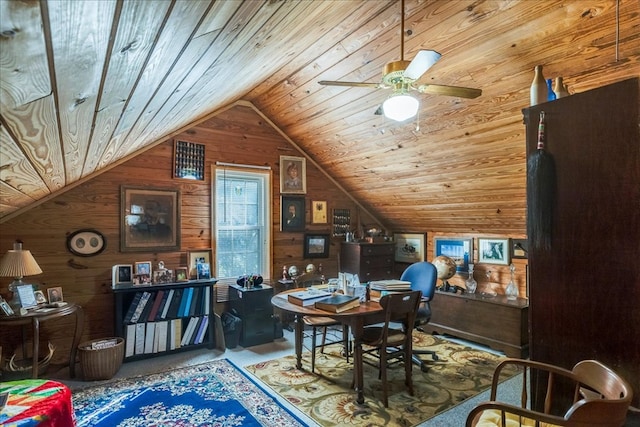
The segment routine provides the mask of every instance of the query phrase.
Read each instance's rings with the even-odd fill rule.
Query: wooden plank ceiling
[[[168,138],[190,124],[239,100],[249,101],[289,136],[300,148],[383,222],[397,229],[523,234],[525,227],[525,152],[521,109],[527,107],[534,65],[543,64],[546,77],[563,76],[571,92],[579,92],[640,74],[640,3],[636,0],[407,0],[405,7],[405,58],[411,60],[419,49],[436,49],[443,57],[418,82],[481,88],[482,96],[473,100],[422,93],[419,120],[398,124],[373,113],[390,92],[382,89],[320,86],[318,80],[380,81],[385,63],[400,59],[401,5],[399,1],[317,0],[220,1],[156,0],[0,0],[0,222]]]

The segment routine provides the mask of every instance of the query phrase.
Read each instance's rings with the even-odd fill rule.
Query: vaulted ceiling
[[[410,61],[420,49],[434,49],[443,55],[417,82],[481,88],[482,96],[472,99],[417,93],[421,102],[418,119],[399,124],[374,113],[390,93],[385,89],[321,86],[319,80],[381,81],[384,64],[401,58],[401,3],[397,1],[316,0],[219,1],[159,0],[0,0],[0,219],[7,219],[127,159],[237,101],[249,102],[288,136],[307,155],[372,212],[399,228],[490,231],[521,234],[525,227],[525,148],[521,109],[527,107],[534,66],[543,63],[545,77],[562,76],[573,94],[640,74],[640,3],[636,0],[406,0],[405,11],[404,57]],[[465,208],[474,215],[460,215]]]

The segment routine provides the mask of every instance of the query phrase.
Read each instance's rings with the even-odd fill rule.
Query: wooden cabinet
[[[373,280],[380,280],[396,278],[394,271],[394,243],[370,243],[342,242],[340,256],[340,271],[350,273],[358,274],[360,281],[364,283]]]
[[[229,299],[231,311],[242,320],[239,342],[241,346],[246,347],[272,342],[274,338],[274,330],[273,307],[271,303],[271,299],[273,295],[273,287],[264,284],[258,287],[250,288],[246,288],[233,284],[229,286]]]
[[[556,188],[550,249],[540,249],[529,246],[530,359],[569,368],[582,359],[596,359],[607,365],[628,381],[633,389],[633,406],[640,406],[640,264],[640,127],[640,79],[634,78],[525,109],[527,156],[535,153],[539,115],[544,110],[546,122],[546,149],[555,161]]]
[[[217,280],[172,283],[163,285],[119,287],[113,290],[115,297],[114,331],[116,335],[125,339],[125,362],[203,347],[214,348],[215,342],[213,307],[213,287]]]
[[[514,301],[507,300],[506,296],[483,297],[479,294],[456,294],[437,291],[430,304],[432,312],[431,322],[424,326],[425,331],[433,331],[440,334],[448,334],[483,344],[496,350],[503,351],[508,357],[526,358],[528,353],[528,303],[526,299],[520,298]]]

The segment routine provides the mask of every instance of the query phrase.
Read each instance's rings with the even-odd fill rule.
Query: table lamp
[[[8,289],[12,294],[12,299],[9,303],[11,307],[15,309],[20,307],[20,300],[17,292],[18,286],[26,284],[22,280],[23,277],[41,274],[42,271],[30,251],[22,249],[22,242],[18,240],[14,243],[14,250],[9,250],[0,262],[0,277],[13,277],[14,281],[8,285]]]

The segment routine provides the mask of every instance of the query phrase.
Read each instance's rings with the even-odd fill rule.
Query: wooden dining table
[[[363,302],[356,308],[337,313],[316,309],[313,305],[307,306],[302,306],[288,302],[287,293],[305,290],[305,287],[283,291],[273,296],[271,300],[273,306],[294,314],[295,318],[295,340],[296,368],[303,371],[302,362],[303,334],[304,324],[302,320],[304,316],[313,316],[330,317],[341,323],[348,325],[354,338],[353,360],[354,366],[354,383],[357,396],[356,403],[364,404],[362,337],[363,330],[365,325],[381,322],[383,309],[380,304],[374,300]]]

